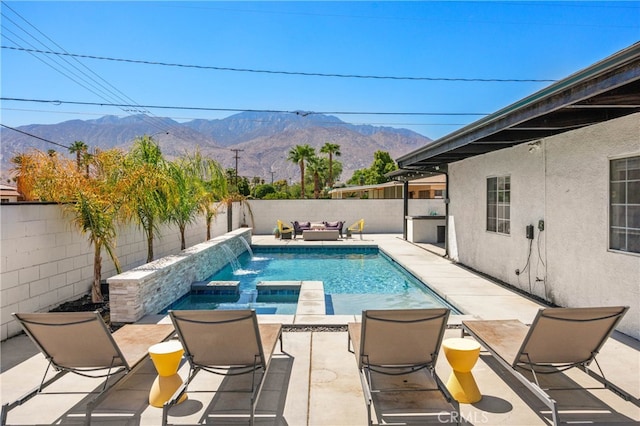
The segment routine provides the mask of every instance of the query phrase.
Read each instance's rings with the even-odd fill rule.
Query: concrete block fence
[[[67,301],[74,300],[87,294],[90,290],[93,280],[93,247],[85,236],[80,233],[63,214],[61,207],[55,204],[33,203],[0,204],[0,329],[2,341],[22,331],[10,313],[15,312],[45,312]],[[123,271],[142,265],[146,262],[147,252],[146,240],[141,229],[133,225],[119,227],[117,234],[116,252]],[[180,252],[180,236],[176,226],[162,226],[154,244],[154,254],[156,258]],[[206,231],[204,219],[188,226],[186,233],[187,247],[205,241]],[[102,280],[116,274],[115,268],[109,256],[103,250],[102,257]],[[213,231],[213,236],[224,234],[227,230],[227,218],[225,212],[217,218]]]

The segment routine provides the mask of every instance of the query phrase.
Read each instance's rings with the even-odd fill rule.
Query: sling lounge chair
[[[169,324],[136,324],[126,325],[111,335],[99,312],[56,312],[54,313],[14,313],[13,315],[47,360],[48,364],[40,385],[14,402],[3,405],[0,421],[0,425],[6,425],[8,412],[12,409],[23,404],[38,394],[45,393],[45,388],[70,372],[81,376],[106,379],[95,397],[86,406],[85,424],[90,424],[92,410],[107,396],[107,392],[126,377],[147,355],[147,350],[149,346],[167,339],[173,334],[173,326]],[[50,367],[56,371],[55,375],[47,378]],[[123,372],[117,380],[109,380]]]
[[[189,384],[200,370],[225,376],[231,376],[252,374],[251,389],[231,391],[249,393],[251,402],[250,423],[253,424],[256,407],[264,379],[267,373],[276,343],[280,340],[280,351],[283,352],[281,324],[258,324],[255,310],[183,310],[181,311],[170,311],[169,314],[184,348],[186,358],[190,365],[189,376],[163,408],[163,426],[168,424],[169,409],[180,400],[182,394],[186,392]],[[211,392],[223,392],[219,389]]]
[[[553,423],[560,424],[557,403],[546,391],[551,389],[543,389],[536,374],[548,374],[561,372],[574,367],[579,367],[619,395],[625,393],[606,380],[595,357],[629,307],[595,307],[593,308],[554,308],[540,309],[529,328],[518,320],[477,320],[463,321],[463,332],[471,335],[488,350],[501,365],[510,372],[551,410]],[[594,361],[600,373],[599,377],[587,368]],[[529,371],[533,377],[533,381],[521,373],[520,368]]]
[[[362,312],[362,322],[348,324],[349,351],[353,346],[353,351],[356,356],[366,403],[369,424],[372,424],[373,411],[375,404],[379,423],[392,422],[405,415],[415,421],[419,419],[423,422],[429,420],[439,423],[444,419],[456,421],[459,406],[436,373],[435,366],[450,311],[445,308],[432,309],[388,310],[367,310]],[[395,402],[393,409],[384,411],[390,400]],[[397,407],[398,400],[402,403],[402,407]],[[428,410],[423,407],[429,405]]]

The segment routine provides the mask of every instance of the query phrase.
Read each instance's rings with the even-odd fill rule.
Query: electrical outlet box
[[[529,239],[533,239],[534,237],[534,229],[533,225],[527,225],[526,228],[526,238]]]
[[[539,231],[544,231],[544,219],[543,221],[542,219],[538,221],[538,227]]]

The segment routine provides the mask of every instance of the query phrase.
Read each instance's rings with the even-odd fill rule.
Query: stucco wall
[[[640,113],[545,139],[533,144],[525,144],[450,164],[450,225],[448,229],[453,259],[561,306],[573,307],[607,305],[627,305],[631,307],[620,325],[619,330],[638,339],[640,334],[640,255],[608,251],[609,160],[618,156],[640,154]],[[511,175],[511,234],[507,236],[486,232],[486,180],[489,176]],[[536,226],[529,257],[529,241],[525,236],[525,227],[528,223]],[[537,226],[539,219],[545,220],[545,231],[539,232]],[[516,269],[524,270],[527,261],[529,266],[519,277],[515,273]]]
[[[403,227],[403,200],[394,199],[362,200],[345,199],[341,200],[251,200],[250,205],[254,215],[254,231],[256,235],[270,234],[275,226],[277,218],[288,224],[294,221],[334,221],[343,220],[349,226],[361,218],[365,220],[365,233],[402,233]],[[418,199],[409,201],[409,215],[427,215],[433,212],[443,216],[445,212],[444,200],[440,199]]]

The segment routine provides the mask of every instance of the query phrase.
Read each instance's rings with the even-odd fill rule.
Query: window
[[[610,210],[609,245],[610,249],[636,253],[640,253],[640,156],[612,160],[610,162]]]
[[[495,177],[487,178],[487,231],[503,234],[510,234],[510,176],[503,176],[501,177]]]

